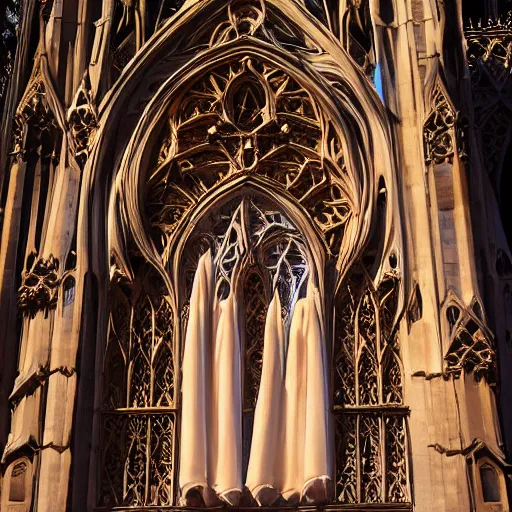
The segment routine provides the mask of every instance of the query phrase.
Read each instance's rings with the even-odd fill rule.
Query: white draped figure
[[[310,282],[305,298],[298,300],[293,308],[289,329],[283,321],[280,298],[276,289],[268,309],[265,328],[262,372],[255,412],[249,463],[245,485],[259,505],[269,506],[283,499],[291,503],[323,503],[328,502],[332,471],[330,449],[329,401],[327,391],[327,368],[322,310],[318,291]],[[227,298],[219,302],[215,292],[215,267],[209,250],[199,261],[192,290],[183,361],[181,444],[179,479],[183,504],[194,504],[192,492],[199,492],[206,505],[214,505],[220,499],[233,506],[239,506],[244,486],[242,479],[242,377],[240,321],[233,289]]]

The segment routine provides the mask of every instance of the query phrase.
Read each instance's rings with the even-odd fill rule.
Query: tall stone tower
[[[510,511],[507,492],[512,436],[512,270],[508,164],[512,161],[512,19],[495,0],[482,0],[478,7],[464,0],[22,0],[8,2],[6,27],[11,52],[2,56],[0,158],[0,437],[1,465],[0,508],[4,512],[152,511],[211,508],[448,512]]]

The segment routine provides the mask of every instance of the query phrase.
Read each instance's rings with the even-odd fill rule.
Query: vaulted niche
[[[327,503],[410,503],[406,408],[403,404],[403,382],[397,321],[400,316],[400,275],[396,256],[381,264],[390,220],[385,184],[378,197],[355,120],[349,132],[330,104],[322,108],[313,82],[264,49],[232,48],[185,77],[157,108],[158,119],[149,129],[143,125],[153,114],[145,114],[118,178],[111,205],[111,315],[104,363],[102,449],[98,508],[156,506],[254,506],[323,505]],[[229,3],[229,18],[209,38],[211,47],[245,34],[261,34],[265,13],[259,1]]]

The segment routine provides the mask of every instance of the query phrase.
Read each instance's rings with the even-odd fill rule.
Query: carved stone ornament
[[[472,21],[464,31],[467,42],[467,57],[473,85],[476,86],[485,81],[484,75],[487,75],[495,85],[502,83],[510,78],[512,59],[512,11],[509,11],[504,21],[500,18],[495,20],[491,19],[484,25],[480,22],[477,27],[473,27]]]
[[[42,77],[37,73],[32,78],[25,94],[18,107],[14,118],[13,135],[13,150],[12,154],[21,155],[26,159],[30,153],[37,154],[43,158],[51,158],[57,161],[57,155],[55,149],[57,146],[57,125],[52,111],[50,108],[46,99],[46,93]]]
[[[494,383],[496,378],[496,352],[492,334],[486,325],[482,307],[477,299],[473,299],[471,307],[464,307],[457,299],[451,299],[445,309],[445,313],[449,328],[450,346],[445,356],[446,366],[446,373],[460,376],[462,372],[474,373],[476,378],[485,377],[489,383]]]
[[[30,270],[24,272],[22,279],[22,284],[19,290],[18,307],[20,311],[29,316],[33,317],[39,311],[43,311],[47,314],[50,309],[55,309],[57,304],[59,279],[58,275],[59,261],[51,255],[47,258],[41,258],[37,259]]]
[[[358,503],[407,502],[409,494],[407,481],[406,417],[408,409],[403,406],[403,377],[397,328],[398,297],[400,282],[397,275],[390,273],[385,275],[376,290],[364,270],[356,268],[348,278],[336,302],[336,329],[334,351],[334,404],[336,431],[336,495],[339,502],[346,503]]]
[[[98,123],[98,118],[87,74],[82,80],[81,84],[76,93],[75,97],[67,115],[67,121],[69,125],[71,136],[74,142],[75,148],[75,158],[82,169],[89,155],[89,147],[92,142]]]
[[[425,122],[424,127],[424,141],[425,161],[427,165],[436,164],[440,164],[446,162],[452,163],[454,152],[454,134],[452,133],[456,124],[456,114],[453,110],[441,88],[437,85],[432,100],[433,110]]]
[[[508,187],[502,184],[507,182],[505,177],[508,172],[507,158],[512,132],[512,106],[510,93],[512,84],[512,10],[504,18],[490,19],[485,23],[480,22],[475,27],[472,23],[464,30],[467,43],[467,60],[471,78],[475,133],[481,146],[482,163],[487,172],[503,217],[504,225],[507,225],[504,207],[508,202]]]
[[[309,93],[286,73],[256,59],[247,57],[219,66],[195,83],[171,112],[157,165],[148,182],[148,212],[152,228],[161,234],[160,245],[166,247],[183,217],[211,188],[242,174],[257,174],[263,176],[292,196],[309,212],[332,254],[338,254],[344,227],[351,214],[351,195],[349,191],[340,139],[335,132],[321,117],[318,106]]]

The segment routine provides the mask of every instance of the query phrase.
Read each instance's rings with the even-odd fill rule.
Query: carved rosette
[[[47,258],[39,258],[33,265],[30,271],[25,271],[22,278],[22,284],[19,289],[18,306],[19,310],[30,317],[34,317],[38,311],[42,311],[46,314],[51,310],[56,308],[58,296],[58,286],[60,281],[58,275],[59,261],[51,255]]]
[[[445,372],[458,377],[464,372],[473,373],[477,379],[485,377],[488,382],[494,383],[496,378],[496,352],[492,334],[486,325],[482,307],[475,298],[469,308],[463,306],[457,301],[451,300],[445,310],[447,319],[450,338],[450,346],[445,356],[446,366]]]

